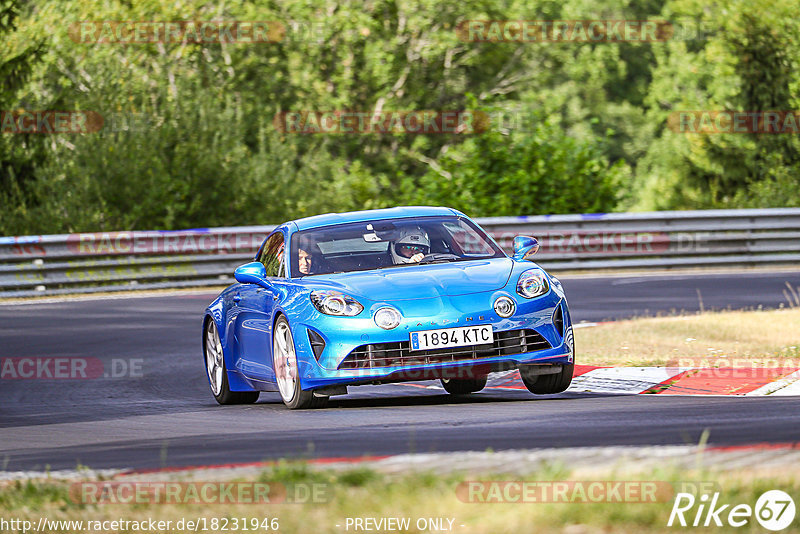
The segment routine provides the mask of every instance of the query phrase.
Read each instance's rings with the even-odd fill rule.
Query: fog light
[[[495,300],[494,305],[494,309],[497,314],[501,317],[507,318],[514,314],[515,310],[515,304],[513,300],[505,296],[501,296]]]
[[[402,317],[398,310],[392,308],[386,307],[380,309],[375,313],[374,320],[377,326],[387,330],[395,328],[400,324]]]

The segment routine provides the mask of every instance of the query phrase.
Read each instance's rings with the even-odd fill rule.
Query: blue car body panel
[[[520,274],[538,266],[530,261],[521,261],[508,257],[493,258],[291,278],[271,278],[272,290],[253,284],[235,283],[224,290],[206,309],[204,321],[215,320],[219,333],[231,391],[277,391],[272,355],[272,330],[279,314],[287,318],[294,338],[301,387],[306,390],[329,386],[433,378],[443,370],[480,366],[491,369],[512,368],[521,364],[567,364],[573,362],[572,325],[565,295],[559,282],[548,274],[550,290],[532,300],[519,295],[516,288]],[[339,365],[355,348],[369,344],[408,342],[411,332],[490,323],[495,333],[520,329],[534,330],[550,344],[548,349],[469,360],[364,369],[338,369]],[[315,216],[283,224],[272,232],[281,232],[288,244],[294,232],[350,222],[364,222],[377,219],[454,215],[470,220],[464,214],[450,208],[405,207],[389,209]],[[321,314],[310,301],[311,291],[330,288],[352,296],[365,308],[353,318]],[[373,320],[374,311],[389,304],[401,312],[403,319],[399,326],[388,331],[378,327]],[[510,318],[502,318],[493,309],[493,302],[501,294],[516,302],[516,311]],[[316,332],[326,342],[319,359],[315,357],[308,331]],[[554,315],[559,307],[564,326],[556,328]],[[289,249],[285,248],[287,270]]]

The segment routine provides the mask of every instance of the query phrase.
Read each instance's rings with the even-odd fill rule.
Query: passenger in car
[[[300,240],[298,244],[298,270],[301,275],[305,275],[314,274],[317,261],[315,261],[314,256],[319,254],[319,247],[314,241],[304,236]]]
[[[302,274],[311,274],[311,269],[313,261],[311,255],[306,251],[302,249],[299,249],[298,254],[298,260],[299,272]]]

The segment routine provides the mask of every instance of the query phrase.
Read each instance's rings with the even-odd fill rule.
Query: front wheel
[[[527,389],[532,393],[537,394],[556,394],[564,391],[570,386],[574,372],[574,363],[563,365],[560,372],[552,374],[539,374],[533,369],[521,366],[519,371],[522,380]]]
[[[521,378],[525,386],[531,393],[538,394],[553,394],[560,393],[568,389],[571,383],[574,373],[575,352],[574,339],[571,326],[567,330],[564,344],[569,352],[569,359],[570,363],[562,365],[561,371],[553,374],[541,374],[542,368],[535,365],[524,365],[520,366],[519,370]]]
[[[284,316],[280,316],[276,322],[273,334],[273,363],[280,395],[287,407],[291,409],[301,409],[323,407],[328,402],[328,397],[318,397],[311,391],[301,389],[296,353],[292,335],[288,322]]]
[[[459,395],[468,394],[480,391],[486,386],[487,380],[487,376],[482,376],[482,377],[463,379],[448,379],[442,378],[441,383],[444,389],[449,393],[455,395]]]
[[[259,395],[259,391],[247,392],[235,392],[230,390],[219,334],[214,319],[209,319],[205,329],[205,338],[204,347],[207,373],[212,394],[217,402],[222,405],[235,404],[251,404],[257,402]]]

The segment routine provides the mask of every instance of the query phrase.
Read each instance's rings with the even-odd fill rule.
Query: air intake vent
[[[563,337],[564,333],[564,323],[562,305],[559,303],[553,315],[553,323],[558,333]]]
[[[318,362],[325,347],[325,342],[321,336],[316,332],[308,328],[308,334],[310,343],[315,357]]]
[[[550,344],[535,330],[522,329],[495,333],[495,342],[491,345],[479,345],[418,351],[410,351],[409,341],[363,345],[356,348],[340,363],[338,369],[353,369],[434,364],[527,353],[551,348]]]

